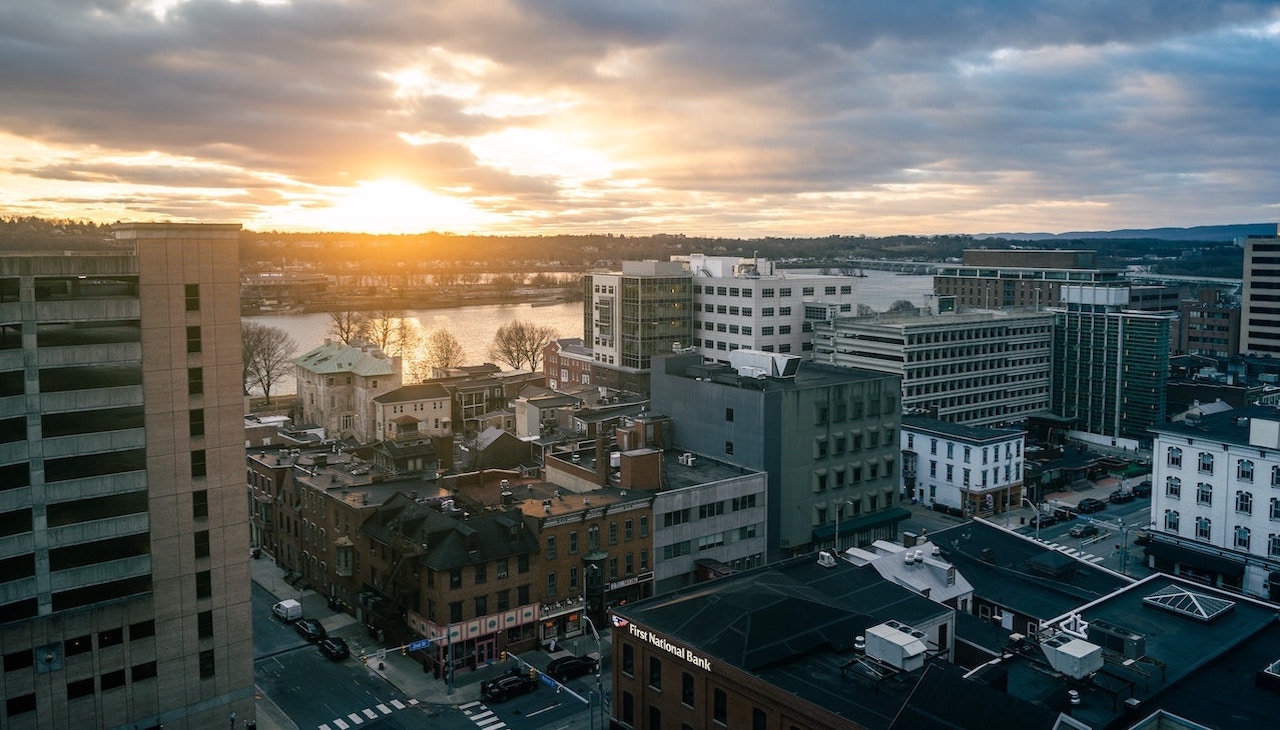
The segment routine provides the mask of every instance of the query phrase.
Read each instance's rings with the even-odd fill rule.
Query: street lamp
[[[1035,515],[1033,518],[1036,530],[1035,535],[1038,542],[1040,538],[1041,517],[1042,513],[1039,507],[1034,502],[1030,501],[1027,497],[1023,496],[1021,500],[1034,509]]]
[[[604,710],[604,698],[602,686],[602,673],[603,657],[599,635],[593,621],[588,617],[586,617],[584,611],[584,618],[591,631],[596,643],[597,651],[596,676],[597,684],[596,693],[600,714],[600,729],[604,730],[605,725]],[[594,716],[589,705],[589,724],[594,720]]]
[[[586,563],[583,571],[582,588],[582,606],[579,613],[580,617],[579,637],[585,635],[586,631],[586,625],[591,620],[587,617],[588,597],[588,590],[587,588],[590,577],[590,571],[599,571],[599,566],[593,563]],[[578,645],[580,655],[581,653],[580,637]]]

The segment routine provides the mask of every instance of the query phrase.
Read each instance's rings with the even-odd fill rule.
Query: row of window
[[[691,710],[695,710],[698,703],[695,678],[693,674],[682,671],[680,681],[680,696],[682,705]],[[727,724],[728,708],[728,699],[726,691],[718,687],[712,689],[712,720],[723,726]],[[650,657],[648,667],[648,688],[659,693],[663,691],[664,670],[663,661],[660,657]],[[623,691],[620,711],[620,720],[630,725],[635,724],[634,711],[634,699],[631,693]],[[634,677],[635,669],[635,649],[629,644],[623,644],[621,671],[629,677]],[[752,707],[752,730],[767,730],[767,713],[762,708]],[[655,706],[650,706],[648,728],[661,728],[660,710]],[[682,724],[682,730],[690,726]]]
[[[1248,459],[1239,459],[1236,463],[1236,480],[1253,482],[1255,476],[1255,467],[1254,462]],[[1209,475],[1214,474],[1214,455],[1206,452],[1199,452],[1197,458],[1197,471]],[[1180,447],[1168,447],[1166,454],[1166,462],[1169,467],[1176,468],[1182,468],[1183,452]],[[1280,465],[1272,465],[1270,471],[1270,484],[1274,487],[1280,487]]]
[[[1022,440],[1003,443],[1003,459],[1008,460],[1015,457],[1021,457],[1022,447]],[[979,451],[982,465],[1000,458],[1001,445],[991,447],[982,447]],[[971,463],[974,448],[965,444],[962,448],[962,463]],[[945,445],[946,458],[955,459],[956,443],[948,441],[943,444]],[[930,455],[937,455],[940,441],[936,438],[930,437]],[[915,434],[907,433],[907,448],[912,451],[915,447]]]
[[[1235,526],[1233,532],[1233,547],[1243,551],[1249,551],[1251,547],[1251,529],[1245,526]],[[1193,535],[1197,539],[1208,541],[1212,540],[1212,519],[1203,516],[1195,518]],[[1173,510],[1166,510],[1164,516],[1164,527],[1165,531],[1176,534],[1180,531],[1180,512]],[[1280,557],[1280,533],[1272,533],[1267,536],[1267,556],[1275,558]],[[1273,513],[1275,508],[1273,504]]]
[[[587,543],[587,550],[596,550],[600,544],[600,526],[592,525],[588,528]],[[568,533],[567,546],[568,554],[576,554],[580,551],[579,532],[575,530]],[[558,553],[557,536],[551,535],[546,538],[546,556],[549,561],[556,558]],[[636,538],[635,521],[628,519],[623,522],[623,541],[630,541]],[[617,522],[610,522],[608,526],[608,545],[616,545],[619,541],[619,527]],[[647,516],[639,516],[639,538],[649,537],[649,524]]]
[[[706,286],[694,284],[692,293],[712,295],[740,297],[752,297],[753,290],[749,288],[705,285]],[[793,296],[793,287],[782,287],[780,288],[763,288],[758,291],[761,298],[774,298],[775,296],[784,298]],[[852,285],[829,285],[823,287],[824,296],[835,296],[838,290],[840,295],[852,295]],[[807,286],[801,288],[802,296],[816,296],[816,287]]]

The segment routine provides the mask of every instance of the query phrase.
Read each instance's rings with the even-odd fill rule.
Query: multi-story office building
[[[1010,423],[1030,415],[1048,412],[1052,353],[1053,313],[1024,309],[920,315],[849,317],[814,324],[815,361],[894,374],[902,378],[902,408],[932,413],[939,419],[961,424],[986,425]]]
[[[1251,406],[1154,426],[1151,518],[1157,540],[1146,548],[1160,570],[1276,601],[1280,599],[1280,478],[1280,412],[1274,408]]]
[[[1242,297],[1243,329],[1240,341],[1240,354],[1274,355],[1280,352],[1280,236],[1250,236],[1244,240],[1244,256]]]
[[[654,358],[652,404],[654,412],[671,416],[682,445],[689,452],[763,471],[768,475],[768,548],[771,556],[799,554],[838,540],[841,547],[869,544],[876,539],[892,539],[908,511],[898,506],[898,429],[900,422],[900,378],[890,374],[801,362],[798,356],[739,350],[729,355],[733,365],[707,364],[695,353]]]
[[[402,380],[401,358],[388,356],[378,346],[367,343],[352,345],[326,338],[323,344],[294,359],[296,381],[297,405],[300,422],[321,425],[329,438],[353,438],[367,442],[381,439],[378,429],[374,397],[401,388]]]
[[[690,344],[706,358],[727,363],[727,352],[739,349],[796,354],[808,360],[812,349],[812,329],[814,323],[852,314],[856,300],[856,277],[807,274],[790,274],[775,270],[773,263],[766,259],[710,256],[693,254],[686,258],[693,278],[694,330]]]
[[[252,636],[250,621],[249,539],[244,492],[244,446],[237,225],[130,224],[116,227],[114,244],[96,250],[48,254],[0,253],[0,521],[0,647],[4,668],[0,681],[6,705],[1,727],[226,727],[229,718],[253,719]]]
[[[1063,308],[1056,310],[1051,408],[1056,415],[1074,420],[1073,428],[1081,435],[1111,446],[1136,447],[1151,441],[1148,429],[1165,421],[1166,387],[1169,370],[1169,344],[1177,313],[1128,310],[1128,287],[1085,287],[1069,286],[1062,289]]]
[[[986,515],[1016,509],[1022,505],[1024,431],[966,426],[922,416],[907,415],[902,418],[901,434],[903,482],[907,496],[932,506],[941,505],[959,510],[962,515]]]
[[[1016,307],[1055,307],[1061,305],[1060,292],[1064,285],[1119,285],[1124,282],[1122,269],[1102,269],[1096,267],[1096,252],[1084,250],[998,250],[974,249],[964,251],[962,265],[946,264],[938,267],[934,280],[934,294],[940,297],[955,297],[956,305],[989,309]]]
[[[616,388],[611,378],[620,386],[626,386],[626,375],[649,371],[652,356],[672,351],[673,344],[689,344],[692,334],[692,313],[691,276],[681,262],[623,261],[622,272],[591,274],[583,277],[585,302],[583,342],[592,349],[597,384]],[[632,388],[616,387],[625,391]]]
[[[1180,318],[1178,324],[1178,352],[1193,355],[1202,355],[1223,361],[1231,359],[1239,352],[1241,313],[1240,305],[1226,299],[1222,291],[1215,289],[1203,289],[1192,299],[1182,301],[1180,307]]]

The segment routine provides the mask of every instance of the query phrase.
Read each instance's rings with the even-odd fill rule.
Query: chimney
[[[606,487],[609,483],[610,464],[608,444],[606,437],[602,434],[597,434],[596,438],[595,457],[595,473],[597,477],[597,485]]]

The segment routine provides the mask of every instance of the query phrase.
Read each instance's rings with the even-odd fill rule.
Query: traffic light
[[[407,655],[407,645],[403,645],[400,647],[402,655],[403,656]]]
[[[504,650],[500,652],[500,661],[504,662],[507,661],[507,652]]]
[[[536,679],[537,675],[537,670],[531,665],[528,670],[528,674],[531,679]]]

